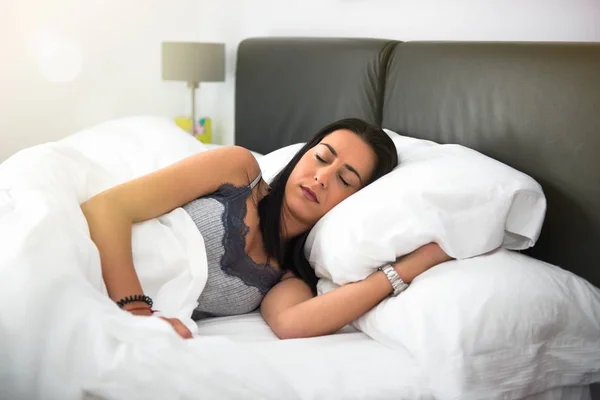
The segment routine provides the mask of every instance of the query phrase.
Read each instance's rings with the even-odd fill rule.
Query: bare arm
[[[102,275],[111,299],[117,301],[127,296],[144,293],[134,268],[131,244],[132,225],[167,213],[201,196],[215,191],[222,183],[227,182],[237,185],[247,184],[249,176],[258,176],[259,167],[251,153],[240,147],[231,146],[197,154],[172,165],[147,175],[122,184],[98,194],[81,205],[82,210],[87,220],[91,236],[99,250],[101,261]],[[132,309],[146,304],[127,304],[125,309]],[[135,313],[142,314],[150,313],[142,311]]]
[[[263,317],[277,336],[283,339],[319,336],[334,333],[367,312],[388,296],[392,291],[392,286],[384,273],[377,271],[364,280],[342,286],[321,296],[314,297],[308,285],[297,278],[284,279],[268,292],[261,305],[261,310]],[[434,266],[450,259],[437,244],[429,244],[420,248],[396,262],[394,266],[401,278],[408,283],[421,273]]]

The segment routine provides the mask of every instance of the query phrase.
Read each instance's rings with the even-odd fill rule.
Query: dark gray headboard
[[[238,48],[236,75],[235,120],[235,143],[264,154],[288,144],[306,141],[316,131],[331,122],[346,117],[357,117],[373,123],[381,123],[381,107],[386,64],[395,42],[387,40],[366,39],[256,38],[243,41]]]
[[[441,143],[457,143],[472,148],[524,172],[542,184],[548,202],[548,211],[539,241],[526,253],[573,271],[600,287],[600,44],[466,43],[431,43],[421,42],[398,45],[391,56],[386,82],[382,125],[409,136],[431,140]]]
[[[529,254],[572,271],[600,287],[600,44],[466,43],[400,42],[376,39],[258,38],[244,40],[239,47],[236,84],[236,143],[264,153],[291,143],[304,141],[323,125],[344,116],[357,116],[409,136],[465,145],[523,171],[538,180],[544,188],[548,201],[547,218],[539,241]]]

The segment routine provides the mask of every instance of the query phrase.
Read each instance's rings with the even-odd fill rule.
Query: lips
[[[301,187],[302,191],[304,195],[307,199],[316,203],[319,204],[318,198],[317,197],[315,193],[310,189],[306,187],[302,186]]]

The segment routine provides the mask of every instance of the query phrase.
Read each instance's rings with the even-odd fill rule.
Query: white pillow
[[[205,146],[199,141],[175,124],[173,120],[164,117],[140,115],[112,119],[92,126],[70,135],[57,142],[76,149],[112,174],[124,180],[132,179],[166,166],[199,152],[206,150]]]
[[[257,160],[262,172],[263,179],[268,183],[281,171],[294,156],[306,143],[298,143],[296,144],[289,145],[271,152],[261,157]]]
[[[560,386],[584,385],[600,381],[600,290],[581,278],[567,271],[513,251],[501,249],[491,253],[465,260],[447,262],[431,269],[417,277],[406,291],[395,298],[388,298],[354,322],[354,326],[379,342],[395,348],[407,349],[428,375],[431,390],[435,398],[475,399],[492,398],[515,399]],[[337,286],[323,278],[318,285],[319,294],[327,292]]]
[[[218,144],[204,144],[179,127],[172,119],[158,116],[137,115],[112,119],[92,126],[61,139],[59,143],[67,145],[76,149],[106,169],[114,175],[129,179],[148,173],[200,152],[225,146]],[[262,154],[250,151],[257,158],[261,158]]]
[[[471,149],[458,145],[441,145],[433,142],[406,137],[387,131],[397,147],[400,163],[395,170],[342,202],[322,218],[311,231],[306,242],[305,252],[318,277],[324,277],[341,284],[364,279],[379,266],[430,242],[436,241],[453,258],[464,259],[488,252],[502,246],[511,249],[523,249],[533,246],[539,236],[545,215],[546,201],[542,188],[534,179],[504,164]]]

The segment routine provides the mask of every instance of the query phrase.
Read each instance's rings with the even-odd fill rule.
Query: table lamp
[[[225,80],[225,43],[175,42],[162,42],[162,79],[170,81],[186,81],[191,91],[192,121],[190,131],[192,135],[195,133],[195,94],[200,82],[217,82]]]

